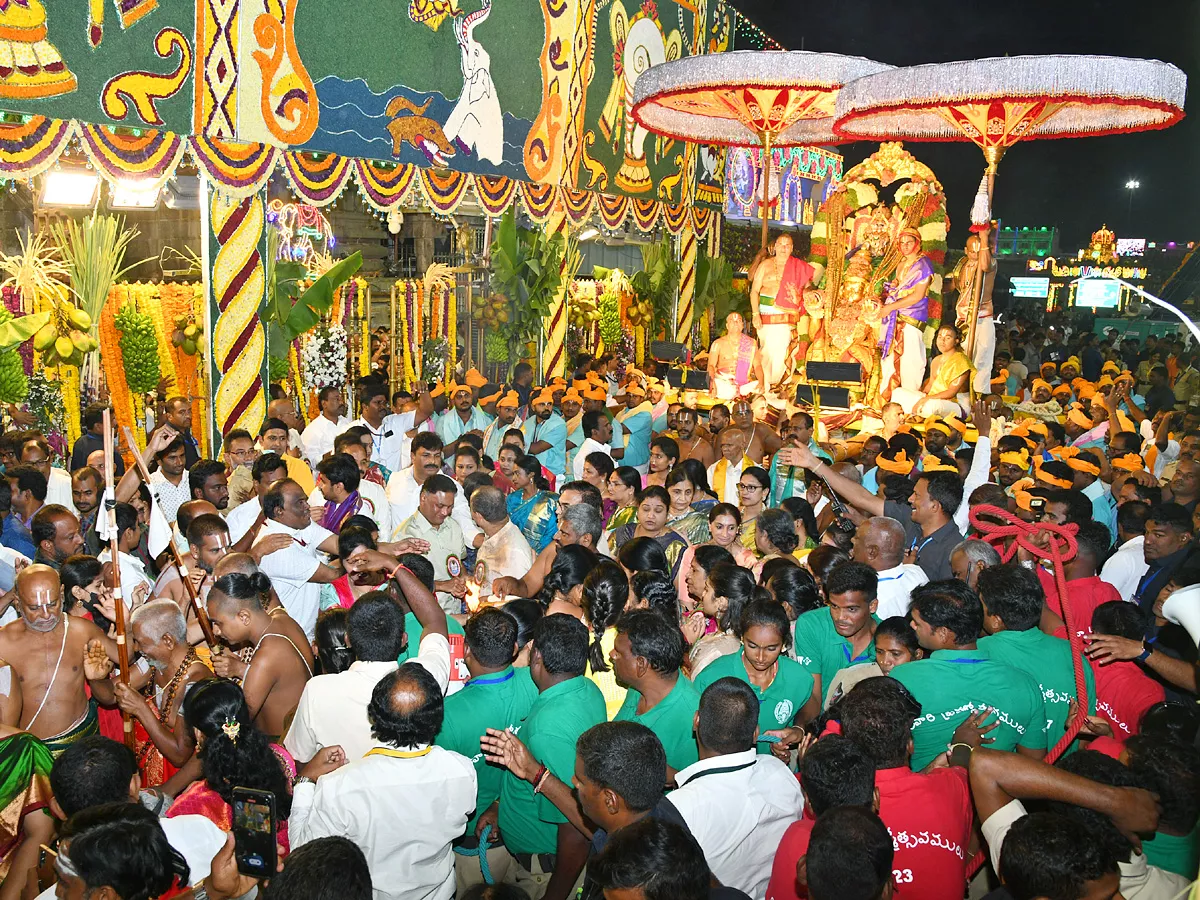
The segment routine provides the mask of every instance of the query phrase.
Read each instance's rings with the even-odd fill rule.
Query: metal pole
[[[762,174],[763,186],[760,212],[762,220],[761,247],[766,250],[768,242],[768,225],[769,181],[771,165],[772,143],[772,136],[770,131],[765,131],[761,134],[763,145],[763,161]]]

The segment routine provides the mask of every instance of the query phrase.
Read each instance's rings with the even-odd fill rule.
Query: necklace
[[[163,701],[159,704],[158,717],[160,722],[166,725],[166,719],[172,707],[177,692],[184,676],[191,666],[200,660],[194,650],[189,647],[179,667],[162,692]],[[143,692],[149,699],[151,688],[155,691],[157,703],[157,689],[152,680],[146,687]]]

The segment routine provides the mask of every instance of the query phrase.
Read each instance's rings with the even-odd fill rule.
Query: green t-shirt
[[[694,735],[694,719],[699,703],[699,692],[683,674],[679,673],[674,687],[657,705],[641,715],[635,713],[642,694],[630,688],[613,721],[634,721],[646,726],[657,736],[663,745],[668,765],[677,772],[698,761],[698,749]]]
[[[517,733],[532,755],[562,781],[570,785],[574,773],[577,739],[587,729],[607,720],[604,696],[590,679],[578,676],[554,685],[539,694]],[[543,795],[533,793],[533,785],[506,771],[502,777],[499,812],[499,826],[507,848],[514,853],[555,853],[557,844],[557,826],[569,820]]]
[[[502,672],[479,676],[467,682],[461,690],[445,698],[445,712],[442,728],[435,741],[437,745],[461,754],[471,760],[477,775],[477,804],[475,813],[467,824],[466,835],[473,835],[477,817],[499,798],[504,768],[487,764],[480,746],[480,739],[488,728],[500,730],[518,727],[528,714],[538,692],[527,667],[515,668],[510,666]]]
[[[760,699],[759,732],[780,729],[791,725],[795,717],[812,696],[814,683],[812,675],[801,665],[785,656],[780,655],[776,677],[764,691],[750,682],[741,650],[737,653],[721,656],[702,670],[695,682],[695,688],[699,693],[721,677],[733,677],[748,683]],[[770,753],[770,743],[760,741],[756,747],[760,753]]]
[[[999,717],[1000,725],[986,735],[994,740],[989,749],[1012,752],[1018,746],[1039,750],[1046,748],[1044,703],[1037,682],[1023,671],[991,659],[980,649],[935,650],[927,659],[913,661],[893,669],[891,675],[903,684],[921,705],[923,714],[912,724],[914,751],[910,767],[918,772],[947,748],[956,727],[971,714],[989,708],[997,711],[983,723],[988,725]]]
[[[1051,636],[1035,627],[1023,632],[1007,630],[978,640],[978,648],[990,658],[1022,670],[1038,682],[1046,712],[1046,732],[1047,748],[1054,747],[1064,736],[1068,720],[1070,701],[1077,698],[1071,648],[1067,640]],[[1089,715],[1095,712],[1096,690],[1094,676],[1090,661],[1083,658],[1083,669],[1090,701]]]
[[[420,640],[424,628],[414,614],[407,613],[405,617],[405,630],[407,637],[407,643],[405,651],[401,653],[397,661],[399,665],[415,657],[419,649]],[[465,635],[463,627],[452,617],[447,614],[447,630],[449,635]]]
[[[1147,858],[1149,864],[1185,877],[1190,880],[1195,880],[1200,866],[1200,823],[1188,835],[1180,836],[1157,833],[1151,838],[1142,840],[1143,852]]]
[[[829,607],[823,607],[801,614],[796,621],[792,654],[796,661],[812,675],[821,677],[821,691],[825,692],[836,674],[842,669],[863,663],[876,661],[874,637],[861,653],[855,654],[850,642],[836,632]],[[878,617],[872,616],[873,622],[878,623]]]

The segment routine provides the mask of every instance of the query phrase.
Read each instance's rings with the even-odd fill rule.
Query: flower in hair
[[[232,717],[228,717],[221,727],[222,732],[228,737],[230,741],[236,745],[237,740],[240,735],[241,725],[237,720]]]

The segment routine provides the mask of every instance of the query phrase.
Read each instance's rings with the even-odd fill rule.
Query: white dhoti
[[[713,393],[719,400],[727,402],[735,400],[740,394],[751,394],[756,392],[758,388],[758,380],[751,380],[739,385],[733,375],[717,373],[713,379]]]
[[[898,359],[900,388],[912,393],[919,394],[925,376],[926,362],[926,350],[923,330],[906,323],[897,323],[898,327],[903,329],[903,350]],[[896,371],[897,361],[896,342],[894,341],[887,356],[882,360],[880,388],[886,388]],[[897,389],[891,399],[897,402],[902,402],[895,396]]]
[[[787,356],[794,332],[794,324],[764,324],[758,331],[761,364],[765,383],[764,390],[768,390],[788,374]]]
[[[974,378],[974,390],[980,394],[988,394],[991,390],[991,374],[993,365],[996,340],[996,334],[994,320],[991,316],[978,318],[974,339],[974,356],[973,361],[976,371]]]
[[[966,394],[957,394],[957,400],[941,399],[926,399],[926,395],[919,391],[911,391],[902,387],[898,387],[893,390],[891,400],[900,404],[906,414],[912,414],[920,404],[920,415],[927,417],[932,416],[944,417],[949,416],[962,417],[970,397]]]

